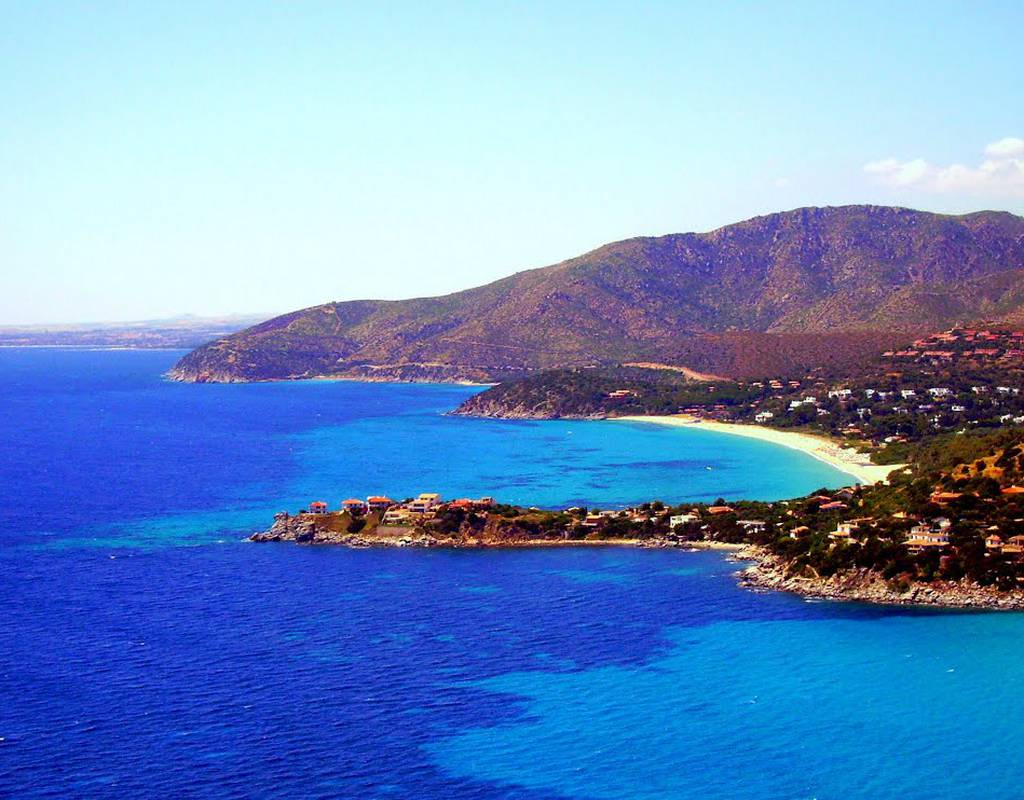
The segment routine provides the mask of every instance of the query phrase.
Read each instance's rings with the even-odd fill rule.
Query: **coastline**
[[[483,382],[467,380],[450,380],[402,379],[391,377],[385,377],[381,378],[364,376],[341,376],[326,374],[297,378],[274,378],[262,380],[257,382],[284,382],[288,381],[297,382],[306,381],[329,382],[342,382],[388,384],[411,384],[424,385],[482,387],[491,387],[496,386],[497,382]]]
[[[405,379],[392,376],[376,377],[361,375],[347,375],[321,374],[290,377],[254,378],[238,378],[232,377],[214,380],[198,380],[193,377],[183,377],[174,367],[161,376],[171,382],[193,384],[201,383],[234,384],[301,383],[340,382],[372,384],[407,384],[449,386],[462,386],[478,388],[486,388],[497,386],[497,382],[485,382],[459,379],[455,380]],[[134,349],[158,349],[156,348],[130,348]],[[184,349],[182,348],[162,348],[166,349]]]
[[[46,349],[102,352],[111,351],[172,351],[189,352],[190,348],[186,345],[155,345],[151,346],[133,345],[72,344],[30,344],[0,343],[0,349]]]
[[[689,415],[644,416],[639,415],[608,418],[615,421],[642,422],[677,427],[695,428],[756,439],[801,451],[851,476],[859,483],[868,485],[887,480],[889,474],[906,466],[901,464],[889,465],[874,464],[867,455],[850,448],[844,448],[836,441],[826,437],[800,432],[782,430],[755,425],[702,420]]]
[[[318,528],[315,522],[297,517],[277,522],[270,530],[252,533],[245,541],[258,543],[284,542],[313,546],[341,546],[360,549],[375,548],[419,548],[491,550],[530,549],[552,549],[584,547],[671,548],[695,551],[721,551],[734,553],[750,546],[744,544],[713,541],[679,541],[662,538],[587,538],[579,539],[512,537],[483,535],[433,534],[412,527],[392,528],[385,534],[346,533]]]
[[[915,582],[900,587],[899,582],[886,580],[879,573],[864,569],[847,570],[827,577],[794,574],[783,560],[759,546],[749,544],[731,557],[734,561],[754,563],[734,573],[740,586],[749,590],[784,592],[797,595],[807,600],[819,600],[835,602],[855,602],[875,605],[928,607],[955,610],[989,610],[1024,611],[1024,591],[1005,592],[990,586],[981,586],[966,579],[957,582],[949,581]]]

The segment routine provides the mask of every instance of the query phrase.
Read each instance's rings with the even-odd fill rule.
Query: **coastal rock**
[[[1024,591],[1004,592],[992,586],[983,586],[971,581],[934,581],[930,583],[905,583],[886,579],[879,573],[864,569],[850,570],[826,577],[793,574],[785,562],[762,548],[751,546],[735,554],[738,560],[757,560],[755,564],[737,573],[741,585],[751,588],[790,592],[809,598],[893,605],[911,605],[964,608],[1018,610],[1024,609]]]

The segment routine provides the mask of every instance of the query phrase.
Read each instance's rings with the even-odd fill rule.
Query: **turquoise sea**
[[[3,350],[0,361],[0,797],[805,798],[964,798],[1020,796],[1022,771],[1012,745],[1024,719],[1021,703],[1024,617],[818,603],[737,588],[732,565],[719,554],[613,548],[478,552],[367,550],[248,544],[241,539],[280,508],[371,493],[493,494],[510,502],[612,506],[649,499],[778,498],[847,482],[847,477],[799,453],[752,440],[698,431],[616,423],[518,423],[445,417],[474,388],[333,383],[185,387],[160,380],[175,352]]]

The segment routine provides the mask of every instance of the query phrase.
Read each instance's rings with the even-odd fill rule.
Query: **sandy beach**
[[[905,465],[878,465],[871,462],[869,456],[850,448],[845,448],[829,438],[805,433],[780,430],[754,425],[700,420],[688,415],[666,416],[627,416],[614,418],[614,420],[660,424],[681,427],[689,427],[758,439],[801,451],[850,475],[859,483],[870,484],[885,480],[892,471],[902,468]]]

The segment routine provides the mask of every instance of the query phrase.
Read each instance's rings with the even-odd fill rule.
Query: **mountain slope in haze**
[[[756,218],[708,232],[637,238],[614,243],[556,265],[519,273],[487,285],[441,297],[394,301],[335,302],[290,313],[203,346],[181,360],[170,377],[188,381],[235,381],[311,377],[322,375],[390,379],[497,379],[541,368],[644,361],[683,365],[724,375],[758,374],[760,353],[770,354],[774,366],[799,368],[819,357],[857,358],[899,341],[907,331],[933,330],[958,321],[1001,320],[1024,314],[1024,219],[1001,211],[949,216],[891,207],[850,206],[800,209]]]

